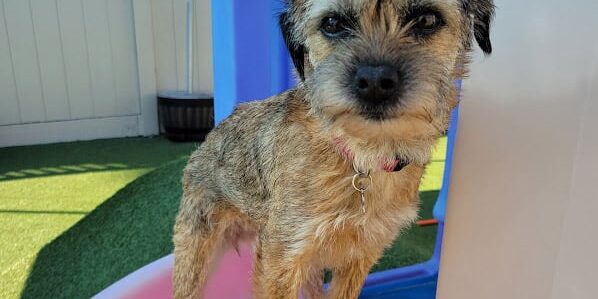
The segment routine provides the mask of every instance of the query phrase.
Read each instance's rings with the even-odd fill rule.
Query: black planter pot
[[[179,142],[192,141],[203,141],[208,133],[214,128],[214,104],[213,97],[207,95],[197,94],[188,94],[184,92],[167,92],[158,94],[158,108],[160,129],[160,133],[170,140]]]

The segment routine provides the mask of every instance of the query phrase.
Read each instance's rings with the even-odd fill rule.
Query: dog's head
[[[492,0],[289,0],[289,9],[280,16],[282,31],[303,86],[307,92],[312,111],[350,135],[373,137],[380,134],[400,136],[402,131],[408,132],[412,138],[430,129],[438,134],[445,130],[450,110],[455,104],[456,96],[454,82],[465,74],[468,53],[474,38],[484,52],[488,54],[492,51],[489,35],[490,24],[494,9]]]

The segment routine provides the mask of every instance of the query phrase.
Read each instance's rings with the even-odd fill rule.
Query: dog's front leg
[[[375,261],[363,260],[355,260],[349,264],[332,270],[332,279],[327,298],[332,299],[350,299],[357,298],[361,290],[366,277],[368,274],[369,270],[373,265]]]
[[[298,299],[300,291],[310,277],[310,271],[308,261],[304,255],[296,255],[290,256],[280,245],[262,244],[257,245],[261,248],[257,248],[255,272],[253,273],[258,277],[254,277],[254,294],[255,298],[280,299]]]
[[[310,273],[305,283],[302,287],[302,294],[304,299],[324,299],[324,291],[323,287],[324,279],[324,270],[318,267],[315,267],[310,270]]]

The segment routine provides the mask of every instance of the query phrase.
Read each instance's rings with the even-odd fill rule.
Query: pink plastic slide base
[[[174,258],[172,254],[150,264],[136,271],[115,283],[94,297],[100,299],[161,299],[172,298],[172,274]],[[250,244],[244,243],[239,246],[239,256],[234,249],[228,250],[217,263],[217,268],[212,274],[207,284],[204,294],[204,299],[250,299],[252,286],[251,278],[253,259],[253,251]]]

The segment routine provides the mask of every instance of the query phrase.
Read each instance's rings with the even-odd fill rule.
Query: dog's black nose
[[[354,77],[353,83],[356,94],[361,100],[372,104],[376,104],[388,101],[391,97],[395,96],[399,89],[400,80],[398,71],[393,67],[386,65],[380,65],[376,66],[370,65],[362,65],[357,70]]]

